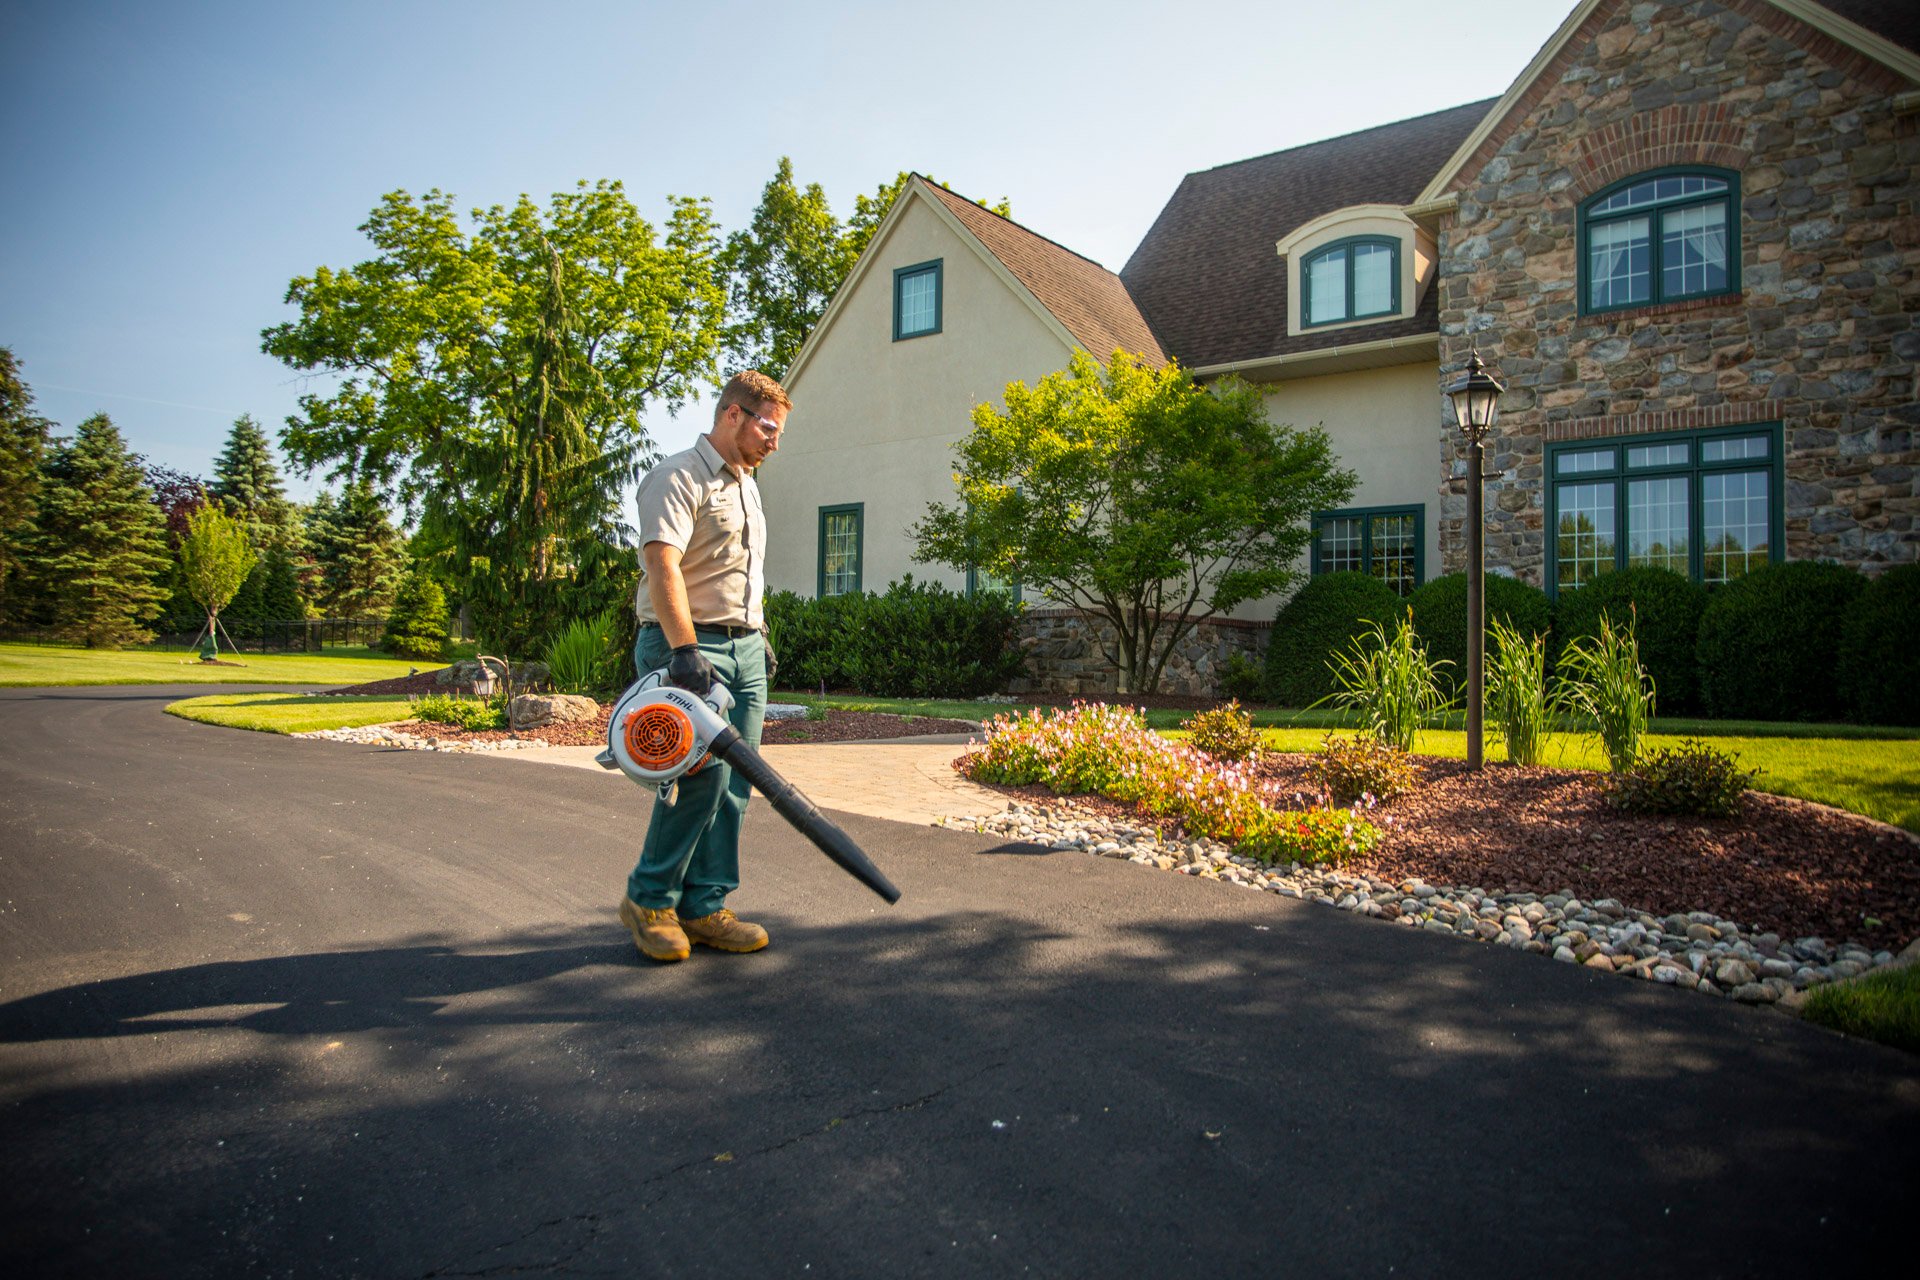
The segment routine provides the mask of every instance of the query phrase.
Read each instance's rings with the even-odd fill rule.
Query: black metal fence
[[[230,643],[243,652],[319,652],[331,646],[375,646],[384,634],[384,619],[302,619],[229,622],[221,618],[220,650],[227,650]],[[165,649],[185,649],[191,647],[198,634],[196,630],[156,635],[155,646]]]

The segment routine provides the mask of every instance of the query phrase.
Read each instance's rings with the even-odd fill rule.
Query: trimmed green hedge
[[[1433,579],[1415,591],[1408,602],[1412,610],[1414,628],[1432,660],[1452,663],[1440,673],[1458,690],[1466,684],[1467,638],[1467,574],[1457,573]],[[1551,634],[1552,610],[1544,591],[1513,578],[1489,572],[1485,578],[1484,620],[1487,627],[1487,654],[1490,661],[1495,644],[1490,630],[1496,617],[1525,637]]]
[[[1843,620],[1866,587],[1864,576],[1845,566],[1809,561],[1768,564],[1713,590],[1703,614],[1696,654],[1706,714],[1718,718],[1827,721],[1840,719],[1846,710],[1836,672]]]
[[[1920,727],[1920,565],[1909,564],[1891,568],[1870,581],[1850,607],[1843,622],[1838,668],[1842,695],[1851,718],[1866,723]]]
[[[806,599],[790,591],[769,595],[765,606],[780,663],[776,686],[793,689],[849,689],[879,697],[966,698],[999,691],[1024,672],[1024,655],[1016,642],[1020,605],[998,592],[966,597],[933,583],[917,583],[909,576],[891,584],[885,594],[853,593],[822,599]]]
[[[1699,707],[1696,652],[1701,617],[1707,603],[1707,588],[1670,569],[1636,567],[1604,574],[1582,587],[1561,590],[1553,611],[1553,655],[1557,666],[1559,653],[1573,640],[1597,635],[1602,616],[1610,617],[1617,631],[1632,622],[1643,666],[1655,683],[1658,714],[1671,715],[1693,714]]]
[[[1340,572],[1311,577],[1277,613],[1265,658],[1265,694],[1269,701],[1290,707],[1307,707],[1335,691],[1336,685],[1328,664],[1333,654],[1347,650],[1355,637],[1365,632],[1370,622],[1388,626],[1405,606],[1400,597],[1380,580],[1361,572]]]

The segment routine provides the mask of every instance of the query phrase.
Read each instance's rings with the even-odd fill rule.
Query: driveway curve
[[[768,951],[654,967],[636,956],[611,911],[644,827],[645,795],[585,772],[282,738],[189,724],[160,709],[195,688],[0,690],[0,1150],[0,1265],[11,1275],[731,1276],[1482,1275],[1510,1270],[1626,1269],[1698,1276],[1852,1266],[1905,1237],[1920,1101],[1915,1059],[1782,1016],[1123,863],[845,814],[838,818],[906,893],[888,909],[757,803],[736,906],[772,930]]]

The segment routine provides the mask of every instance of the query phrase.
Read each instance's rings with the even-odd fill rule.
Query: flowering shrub
[[[1218,760],[1250,760],[1258,755],[1261,739],[1249,713],[1242,710],[1236,698],[1225,705],[1197,713],[1183,722],[1181,727],[1191,733],[1191,743],[1194,748]]]
[[[1096,793],[1136,805],[1150,815],[1179,818],[1190,832],[1226,843],[1264,861],[1338,862],[1367,853],[1377,845],[1381,833],[1370,821],[1349,810],[1278,811],[1268,804],[1248,764],[1218,761],[1189,745],[1172,743],[1149,731],[1138,711],[1108,705],[1076,703],[1070,710],[996,716],[988,722],[985,745],[959,762],[962,772],[975,781],[1007,785],[1042,784],[1058,794]]]
[[[1320,752],[1309,763],[1309,772],[1320,789],[1337,801],[1350,802],[1369,795],[1382,801],[1414,790],[1418,776],[1407,752],[1369,736],[1341,738],[1329,733],[1324,737]]]

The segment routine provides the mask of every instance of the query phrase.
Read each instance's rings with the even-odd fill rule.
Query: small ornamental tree
[[[1005,412],[981,403],[954,459],[959,501],[933,505],[912,531],[918,560],[979,569],[1085,611],[1111,624],[1116,642],[1107,652],[1129,691],[1154,692],[1170,655],[1196,624],[1246,601],[1282,592],[1298,578],[1312,511],[1341,506],[1354,491],[1354,475],[1339,468],[1324,431],[1272,424],[1259,391],[1231,378],[1201,387],[1174,364],[1155,369],[1120,351],[1105,369],[1082,351],[1069,366],[1034,385],[1013,382],[1004,389]]]
[[[244,529],[211,501],[187,515],[187,531],[179,549],[188,595],[205,610],[205,632],[216,637],[219,611],[228,605],[252,572],[257,558]]]

